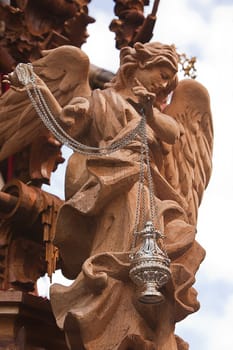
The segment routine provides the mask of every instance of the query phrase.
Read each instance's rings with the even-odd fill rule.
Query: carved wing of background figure
[[[196,224],[197,218],[197,211],[201,201],[203,193],[209,181],[212,167],[213,135],[212,119],[210,108],[210,102],[208,93],[204,86],[194,80],[188,79],[180,82],[174,92],[170,105],[163,111],[175,119],[179,123],[182,133],[178,141],[173,145],[168,147],[165,144],[164,167],[163,172],[166,179],[181,198],[181,204],[188,216],[190,224]]]
[[[49,105],[53,102],[53,95],[62,108],[66,104],[75,96],[89,96],[91,91],[88,80],[89,66],[90,66],[88,56],[78,48],[71,46],[62,46],[52,50],[44,51],[42,58],[33,62],[34,72],[43,80],[45,97]],[[26,90],[20,91],[9,89],[0,99],[0,161],[15,153],[20,152],[24,147],[28,145],[40,135],[48,133],[44,125],[38,116],[28,97]],[[47,86],[52,94],[46,93]]]

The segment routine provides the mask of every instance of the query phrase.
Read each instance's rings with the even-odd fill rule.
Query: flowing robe
[[[135,286],[129,278],[129,252],[131,247],[135,222],[137,196],[140,166],[140,139],[137,135],[134,141],[112,154],[103,156],[85,156],[74,152],[69,161],[66,177],[66,202],[61,208],[58,216],[55,243],[59,248],[62,260],[62,270],[66,277],[75,280],[71,286],[67,287],[56,284],[51,287],[51,303],[58,325],[65,330],[70,349],[102,350],[142,350],[147,349],[166,350],[187,349],[187,345],[179,338],[174,335],[175,323],[198,309],[199,305],[196,299],[196,291],[192,288],[195,273],[204,255],[204,251],[195,240],[195,227],[190,224],[185,212],[185,203],[163,176],[163,140],[156,131],[147,125],[147,134],[150,152],[151,169],[154,185],[154,192],[158,209],[158,219],[164,230],[166,237],[164,244],[171,261],[172,280],[161,290],[165,297],[165,303],[158,305],[143,305],[136,299]],[[126,135],[136,127],[140,121],[140,115],[133,106],[110,88],[102,91],[95,90],[90,99],[90,108],[87,128],[83,126],[82,142],[99,147],[105,147]],[[171,132],[176,122],[167,115],[167,133]],[[146,202],[147,216],[149,208],[149,193],[145,182]]]

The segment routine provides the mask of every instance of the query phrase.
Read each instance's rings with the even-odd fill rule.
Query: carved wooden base
[[[31,295],[18,291],[0,291],[0,350],[67,350],[64,335],[57,326],[52,313],[49,300]]]

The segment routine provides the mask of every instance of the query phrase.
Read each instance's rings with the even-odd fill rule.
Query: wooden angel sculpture
[[[120,67],[115,77],[104,90],[91,91],[88,84],[89,60],[81,50],[71,47],[62,47],[45,53],[43,58],[33,63],[35,75],[31,66],[18,71],[18,79],[14,72],[9,78],[19,91],[10,91],[1,103],[2,107],[0,114],[1,125],[0,138],[2,146],[0,157],[4,157],[31,140],[38,133],[48,132],[37,115],[38,112],[43,121],[59,140],[65,142],[75,151],[69,160],[65,184],[66,200],[58,214],[54,244],[58,246],[62,261],[62,269],[65,277],[76,280],[68,288],[57,284],[51,286],[51,302],[57,323],[66,333],[67,343],[70,349],[105,350],[147,349],[166,350],[185,350],[188,345],[174,334],[175,324],[200,307],[193,287],[195,273],[204,257],[204,250],[195,240],[198,207],[210,176],[213,132],[208,92],[202,85],[192,80],[177,81],[177,55],[174,47],[157,43],[135,44],[133,48],[125,47],[120,52]],[[154,304],[142,303],[135,292],[136,287],[130,277],[132,248],[137,251],[140,241],[135,239],[135,232],[142,230],[148,220],[155,228],[156,233],[163,232],[166,238],[158,237],[159,252],[166,252],[171,262],[170,266],[171,278],[159,289],[158,294],[163,302]],[[167,96],[173,91],[171,102],[164,108]],[[145,253],[151,247],[147,240],[147,246],[143,248]],[[33,107],[27,95],[32,99]]]

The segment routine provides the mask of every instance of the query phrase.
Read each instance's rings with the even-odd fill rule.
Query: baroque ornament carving
[[[87,29],[87,25],[96,21],[88,13],[88,4],[91,0],[76,0],[72,1],[60,0],[43,0],[38,2],[31,0],[18,0],[14,1],[4,1],[0,2],[0,56],[1,60],[0,67],[0,71],[5,73],[10,71],[15,67],[18,62],[28,62],[41,57],[41,50],[54,48],[58,46],[67,44],[79,47],[84,43],[88,37]]]

